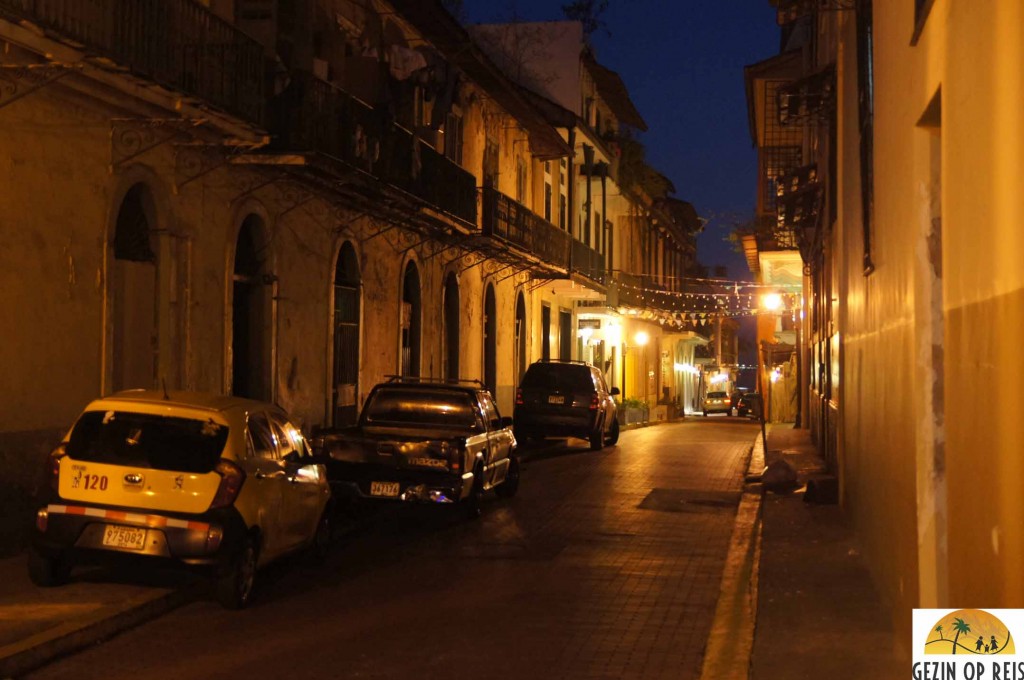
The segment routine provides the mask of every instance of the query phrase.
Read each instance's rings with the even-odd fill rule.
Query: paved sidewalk
[[[896,654],[890,614],[879,598],[839,506],[805,503],[803,487],[789,495],[765,494],[762,509],[762,533],[756,622],[750,680],[793,680],[825,678],[832,680],[886,679],[907,677],[911,661]],[[782,425],[773,427],[768,437],[768,462],[780,455],[796,468],[800,483],[824,471],[824,464],[811,443],[809,431]]]
[[[120,570],[110,571],[77,569],[70,583],[59,588],[36,588],[27,576],[26,555],[0,559],[0,680],[18,677],[30,670],[57,657],[73,652],[161,614],[185,602],[194,595],[193,578],[186,574],[158,572],[143,579]]]

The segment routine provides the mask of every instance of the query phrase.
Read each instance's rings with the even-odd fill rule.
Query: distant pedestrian
[[[976,651],[980,652],[981,651],[984,644],[983,639],[983,638],[980,634],[979,636],[976,643]]]
[[[993,636],[991,636],[991,641],[990,646],[993,653],[999,650],[998,644],[996,639],[993,634]]]

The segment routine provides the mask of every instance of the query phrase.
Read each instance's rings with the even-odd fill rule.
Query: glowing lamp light
[[[589,341],[593,333],[593,328],[583,328],[578,331],[579,338],[580,337],[584,344],[588,344]]]
[[[770,377],[771,383],[776,383],[781,377],[781,371],[777,368],[772,371]]]
[[[710,378],[710,384],[717,384],[728,380],[728,374],[716,374]]]
[[[639,346],[644,346],[648,343],[649,339],[649,335],[643,331],[638,331],[634,337],[635,344]]]
[[[762,307],[769,311],[778,311],[782,306],[782,296],[777,293],[769,293],[762,296]]]

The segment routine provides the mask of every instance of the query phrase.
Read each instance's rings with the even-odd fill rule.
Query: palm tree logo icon
[[[1002,654],[1010,655],[1015,653],[1015,646],[1008,628],[995,616],[984,610],[965,609],[956,611],[946,615],[933,626],[924,645],[924,654],[972,654],[979,655]],[[946,630],[954,635],[949,638],[944,637]],[[977,640],[972,638],[977,634]]]

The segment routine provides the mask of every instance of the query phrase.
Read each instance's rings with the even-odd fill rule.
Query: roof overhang
[[[552,158],[570,154],[569,147],[558,132],[523,94],[522,89],[504,74],[501,70],[481,49],[466,30],[444,7],[440,0],[389,0],[403,18],[413,26],[452,64],[459,68],[475,83],[483,89],[527,130],[531,149],[537,156]]]

